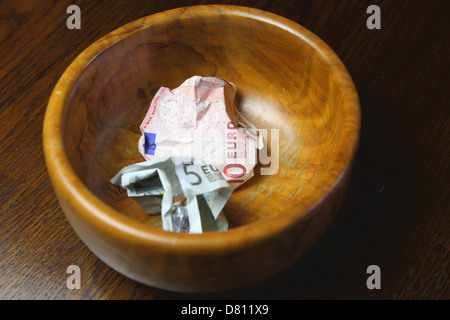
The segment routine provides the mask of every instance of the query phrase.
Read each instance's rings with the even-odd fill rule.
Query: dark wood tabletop
[[[450,299],[449,262],[450,209],[449,205],[450,141],[450,87],[449,74],[450,48],[450,1],[340,0],[269,1],[263,0],[221,1],[221,3],[255,7],[286,17],[306,27],[325,41],[342,59],[354,81],[360,98],[362,117],[361,138],[354,171],[346,198],[331,228],[312,250],[286,270],[271,278],[252,286],[233,291],[210,294],[185,294],[169,292],[142,285],[119,274],[100,261],[80,240],[67,221],[58,203],[47,173],[42,148],[42,126],[47,103],[54,85],[73,59],[97,39],[123,25],[144,16],[177,7],[218,2],[178,0],[156,1],[141,0],[95,1],[18,0],[14,1],[0,1],[0,229],[0,299],[342,299]],[[78,5],[81,11],[81,29],[69,30],[65,23],[70,16],[65,10],[72,4]],[[72,265],[80,266],[81,288],[69,290],[66,284],[69,276],[66,269]],[[369,289],[366,282],[371,275],[366,269],[372,265],[379,266],[381,289]],[[368,29],[367,20],[375,17],[366,11],[371,4],[380,7],[381,29]]]

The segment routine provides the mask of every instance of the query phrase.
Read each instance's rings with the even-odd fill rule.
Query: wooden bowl
[[[98,257],[115,270],[144,284],[173,291],[194,292],[219,291],[249,285],[275,274],[292,263],[315,243],[330,225],[343,198],[359,137],[360,113],[358,98],[352,80],[341,61],[327,45],[312,33],[294,22],[267,12],[243,7],[212,5],[180,8],[152,15],[127,24],[97,41],[80,54],[66,70],[54,89],[48,104],[44,125],[44,150],[49,173],[62,209],[79,237]],[[228,231],[191,235],[162,231],[160,217],[148,217],[136,203],[108,181],[123,167],[143,160],[137,149],[139,126],[156,91],[162,86],[174,88],[193,75],[217,76],[237,85],[237,106],[245,116],[260,129],[279,128],[279,168],[275,175],[261,175],[256,167],[254,177],[236,190],[223,210],[231,225]]]

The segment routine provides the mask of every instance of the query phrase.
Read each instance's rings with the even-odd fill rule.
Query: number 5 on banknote
[[[194,182],[193,182],[190,180],[191,185],[200,185],[202,182],[201,176],[196,173],[197,172],[191,171],[187,171],[187,167],[193,165],[191,164],[183,163],[183,167],[184,171],[187,176],[191,175],[195,176],[197,180]]]

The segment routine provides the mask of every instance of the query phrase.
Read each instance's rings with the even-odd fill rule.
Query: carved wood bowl
[[[44,150],[49,173],[62,209],[76,232],[88,247],[109,266],[123,274],[144,284],[173,291],[196,292],[218,291],[246,286],[271,276],[290,265],[315,243],[330,225],[344,195],[359,137],[360,113],[358,98],[352,80],[343,64],[333,51],[314,34],[292,21],[267,12],[243,7],[213,5],[181,8],[152,15],[127,24],[97,41],[80,54],[66,70],[54,89],[48,104],[44,125]],[[160,216],[150,217],[118,187],[113,186],[108,182],[124,166],[144,160],[138,152],[139,126],[156,91],[162,86],[174,88],[193,75],[216,76],[237,85],[237,106],[246,117],[260,129],[279,129],[279,168],[274,175],[262,175],[258,166],[253,178],[234,191],[224,210],[230,226],[229,231],[198,234],[181,234],[162,230]]]

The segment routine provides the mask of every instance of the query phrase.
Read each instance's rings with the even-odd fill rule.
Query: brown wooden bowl
[[[292,21],[267,12],[243,7],[212,5],[180,8],[152,15],[127,24],[97,41],[80,54],[66,70],[54,89],[48,104],[44,125],[44,150],[49,173],[63,211],[76,232],[88,247],[103,261],[117,271],[144,284],[173,291],[217,291],[245,286],[271,276],[289,265],[314,244],[329,226],[343,198],[358,141],[360,125],[360,112],[357,94],[347,70],[333,51],[314,34]],[[215,76],[237,84],[237,105],[243,114],[260,129],[279,128],[279,171],[274,175],[260,175],[257,167],[254,177],[235,191],[223,211],[231,224],[228,231],[191,235],[162,231],[160,217],[148,217],[137,204],[108,182],[122,167],[143,160],[137,149],[139,126],[156,91],[162,86],[174,88],[193,75]]]

